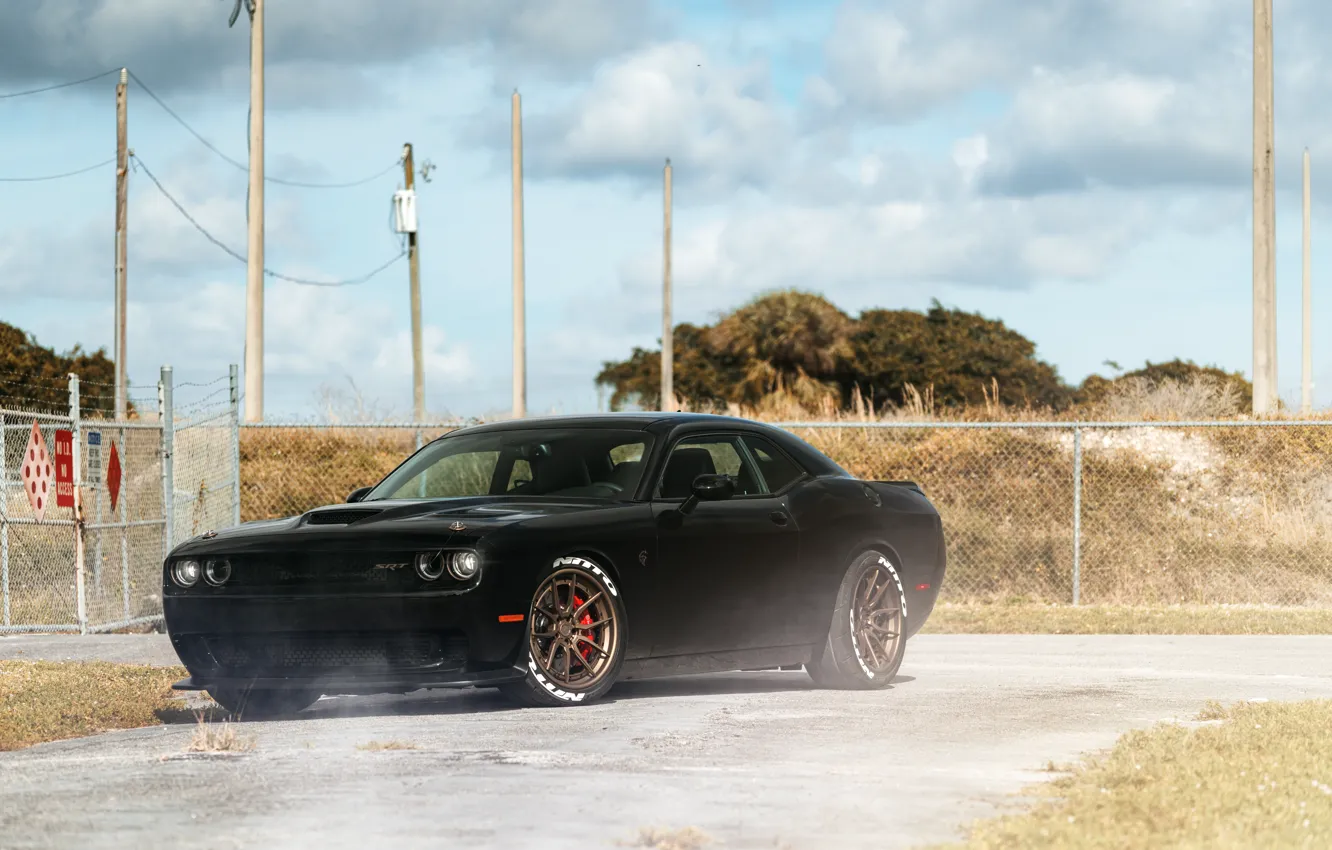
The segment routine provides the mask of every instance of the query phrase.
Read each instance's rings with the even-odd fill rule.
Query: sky
[[[266,171],[276,181],[343,184],[381,175],[351,189],[266,185],[266,267],[283,275],[326,282],[358,279],[402,252],[390,211],[403,143],[436,168],[417,184],[427,407],[434,416],[506,415],[512,396],[510,93],[520,90],[524,107],[528,412],[590,412],[603,403],[593,379],[603,363],[660,342],[663,162],[673,162],[675,321],[703,323],[767,290],[792,287],[821,293],[852,315],[870,307],[926,309],[931,301],[1000,319],[1030,338],[1066,381],[1178,357],[1249,374],[1252,354],[1252,8],[1232,0],[932,0],[928,3],[845,0],[408,0],[387,4],[333,0],[268,0],[266,36]],[[199,233],[148,174],[216,241],[245,254],[249,37],[245,16],[228,29],[232,0],[12,0],[0,33],[0,316],[59,350],[113,346],[114,166],[56,180],[13,182],[91,167],[115,157],[115,75],[37,95],[3,97],[127,66],[134,76],[129,89],[129,144],[141,166],[130,174],[128,217],[129,376],[146,396],[166,363],[180,381],[207,383],[243,361],[245,266]],[[323,288],[268,279],[265,300],[265,418],[276,420],[321,416],[329,390],[393,417],[411,412],[408,265],[403,259],[363,284]],[[1332,115],[1323,106],[1332,71],[1319,55],[1332,33],[1332,5],[1312,0],[1275,0],[1278,362],[1281,397],[1298,404],[1300,382],[1301,154],[1311,149],[1315,403],[1332,404],[1332,314],[1321,310],[1330,205],[1319,175],[1332,168]]]

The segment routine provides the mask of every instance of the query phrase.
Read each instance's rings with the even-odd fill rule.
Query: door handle
[[[770,512],[769,519],[775,524],[781,526],[787,525],[789,519],[785,512],[778,510]]]

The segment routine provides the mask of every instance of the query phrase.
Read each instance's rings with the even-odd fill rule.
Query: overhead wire
[[[248,165],[227,155],[196,130],[176,112],[132,71],[128,71],[129,77],[154,101],[170,116],[209,150],[224,161],[240,170],[249,172]],[[302,188],[334,189],[351,188],[369,183],[391,172],[401,165],[402,159],[398,160],[376,173],[353,181],[329,183],[289,180],[265,175],[264,182]]]
[[[32,177],[0,177],[0,182],[8,183],[29,182],[42,182],[62,179],[90,172],[115,163],[115,157],[77,170],[57,174]]]
[[[85,78],[46,86],[28,90],[0,94],[0,100],[38,94],[83,84],[117,73],[121,70],[117,68],[104,71]]]
[[[210,242],[233,258],[243,263],[248,262],[246,256],[236,251],[214,236],[188,212],[185,208],[163,185],[138,155],[134,155],[131,160],[137,170],[142,170],[158,190],[193,227]],[[262,270],[265,276],[295,284],[328,287],[336,287],[357,285],[367,282],[400,260],[406,254],[404,250],[373,270],[356,278],[334,281],[322,281],[297,277],[276,272],[266,267]]]

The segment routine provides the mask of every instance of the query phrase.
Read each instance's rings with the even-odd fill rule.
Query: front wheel
[[[526,675],[521,681],[501,686],[500,691],[514,701],[526,706],[564,706],[591,702],[604,694],[613,684],[623,660],[625,614],[618,587],[602,567],[586,558],[568,557],[558,559],[538,584],[528,616]]]
[[[887,557],[876,551],[867,551],[852,561],[842,582],[826,640],[816,651],[806,669],[816,684],[822,687],[842,689],[878,689],[887,686],[895,676],[903,660],[906,638],[906,599],[899,573]]]
[[[318,700],[321,694],[303,690],[245,688],[241,687],[219,687],[207,689],[211,698],[238,719],[265,719],[294,714],[308,707]]]

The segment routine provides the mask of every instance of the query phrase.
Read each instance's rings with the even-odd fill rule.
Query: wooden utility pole
[[[664,218],[663,241],[663,287],[661,373],[661,409],[665,411],[675,411],[675,401],[673,383],[673,344],[671,243],[672,239],[672,167],[668,157],[664,169]]]
[[[251,62],[248,225],[245,361],[245,417],[247,422],[259,422],[263,420],[264,364],[264,14],[265,0],[254,0],[251,21]]]
[[[117,420],[124,420],[127,416],[127,251],[127,193],[128,171],[127,116],[127,69],[122,68],[116,90],[117,136],[116,206],[115,219],[115,269],[114,396],[114,415]]]
[[[1311,345],[1312,331],[1311,308],[1311,192],[1309,152],[1307,146],[1303,153],[1303,227],[1302,250],[1302,357],[1301,380],[1301,409],[1303,414],[1308,415],[1312,410],[1312,354]]]
[[[411,327],[412,338],[414,421],[418,423],[425,421],[425,411],[421,301],[417,232],[415,226],[407,234],[409,263]],[[412,145],[409,143],[404,145],[403,157],[405,174],[405,189],[414,193],[414,165]]]
[[[526,416],[525,308],[523,189],[521,102],[519,93],[515,90],[512,96],[512,229],[513,321],[512,414],[516,419]]]
[[[1254,21],[1253,44],[1253,414],[1260,416],[1272,414],[1277,406],[1275,327],[1275,207],[1274,174],[1274,108],[1272,34],[1272,0],[1253,0]]]

